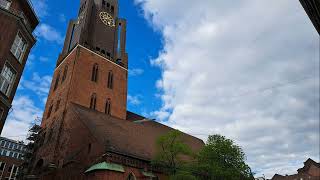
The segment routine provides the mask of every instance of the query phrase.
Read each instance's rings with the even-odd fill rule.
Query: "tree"
[[[206,144],[204,148],[200,152],[198,156],[198,162],[197,167],[198,171],[202,174],[206,174],[207,178],[205,179],[218,180],[222,179],[235,180],[241,180],[254,179],[250,168],[245,162],[245,155],[242,149],[231,140],[224,137],[220,135],[212,135],[214,136],[209,136]]]
[[[177,171],[182,169],[184,165],[187,162],[184,160],[192,158],[191,157],[192,153],[191,149],[188,145],[183,142],[182,138],[182,134],[179,130],[174,130],[158,138],[156,142],[157,148],[157,153],[155,157],[152,162],[152,164],[160,167],[165,169],[164,170],[170,175],[176,175]]]
[[[35,154],[41,144],[43,140],[43,137],[41,137],[41,131],[42,129],[40,125],[34,124],[29,130],[29,134],[27,138],[27,142],[28,140],[29,142],[26,146],[25,154],[23,155],[24,161],[22,165],[20,166],[20,170],[17,176],[17,179],[24,179],[32,170],[32,166],[35,160]]]

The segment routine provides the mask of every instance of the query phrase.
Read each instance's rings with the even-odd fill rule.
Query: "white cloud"
[[[31,126],[32,124],[36,123],[36,119],[42,116],[42,110],[35,106],[34,102],[28,97],[26,96],[19,96],[14,99],[13,103],[12,110],[7,119],[3,130],[1,136],[7,137],[11,139],[18,140],[25,140],[26,136],[27,136],[28,130]]]
[[[65,15],[63,14],[59,14],[59,21],[63,23],[67,22],[65,21],[67,20]]]
[[[63,40],[64,40],[60,32],[54,28],[47,24],[43,23],[37,27],[35,31],[35,35],[46,40],[50,42],[54,42],[59,44],[63,44]]]
[[[38,16],[41,18],[43,18],[47,16],[48,14],[48,4],[47,0],[33,0],[31,1],[37,15]]]
[[[128,103],[132,105],[137,105],[141,104],[141,99],[140,101],[141,96],[139,95],[134,96],[128,95],[127,98]]]
[[[51,81],[52,81],[52,77],[47,75],[41,77],[38,73],[33,73],[32,78],[31,80],[26,80],[22,79],[22,80],[19,87],[21,89],[28,89],[32,91],[38,95],[42,102],[44,98],[46,98],[50,89]]]
[[[129,69],[128,74],[129,72],[129,76],[138,76],[143,74],[144,72],[144,70],[142,69],[137,68],[133,69]]]
[[[50,59],[48,57],[40,56],[39,59],[41,62],[48,62]]]
[[[237,1],[218,1],[206,0],[198,1],[186,0],[182,2],[177,0],[135,0],[143,8],[146,18],[155,29],[162,32],[164,40],[164,49],[160,51],[159,57],[150,62],[162,69],[162,77],[156,84],[162,94],[163,107],[154,113],[160,119],[167,119],[167,124],[205,139],[208,134],[222,134],[235,140],[246,152],[249,165],[260,175],[264,174],[269,177],[276,173],[288,174],[295,173],[297,169],[303,166],[303,162],[309,157],[319,160],[319,68],[318,36],[308,17],[298,1],[284,0],[280,1],[276,0],[252,1],[247,0]]]

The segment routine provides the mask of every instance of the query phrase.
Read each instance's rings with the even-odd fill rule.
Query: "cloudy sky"
[[[319,36],[305,13],[298,0],[243,0],[237,1],[223,0],[183,0],[120,0],[120,15],[128,20],[128,49],[130,65],[129,76],[128,108],[134,111],[206,140],[209,134],[221,134],[236,141],[244,150],[247,156],[247,162],[258,176],[264,174],[269,177],[276,173],[291,174],[303,166],[303,162],[310,157],[319,162]],[[8,121],[2,135],[18,139],[24,138],[28,126],[37,117],[41,117],[56,58],[61,48],[68,19],[77,17],[78,1],[70,2],[59,0],[52,2],[45,0],[35,0],[34,5],[42,22],[35,32],[39,39],[37,46],[32,51]]]

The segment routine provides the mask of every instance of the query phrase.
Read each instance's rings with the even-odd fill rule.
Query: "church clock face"
[[[99,16],[100,16],[101,21],[107,26],[111,27],[115,27],[115,21],[112,16],[108,13],[106,12],[100,12]]]

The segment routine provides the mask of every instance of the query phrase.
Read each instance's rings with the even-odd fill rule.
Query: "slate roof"
[[[169,127],[154,121],[150,121],[138,123],[132,122],[136,120],[132,117],[140,117],[140,121],[142,116],[137,116],[133,113],[129,114],[131,118],[128,120],[119,119],[90,109],[76,104],[70,104],[70,110],[74,111],[83,124],[88,127],[88,128],[96,139],[102,144],[106,146],[109,150],[122,153],[131,156],[139,158],[146,160],[151,160],[154,156],[156,152],[155,142],[158,137],[162,135],[167,133],[173,129]],[[183,134],[183,138],[184,142],[190,146],[192,150],[197,151],[201,149],[204,145],[203,141],[187,134]]]

